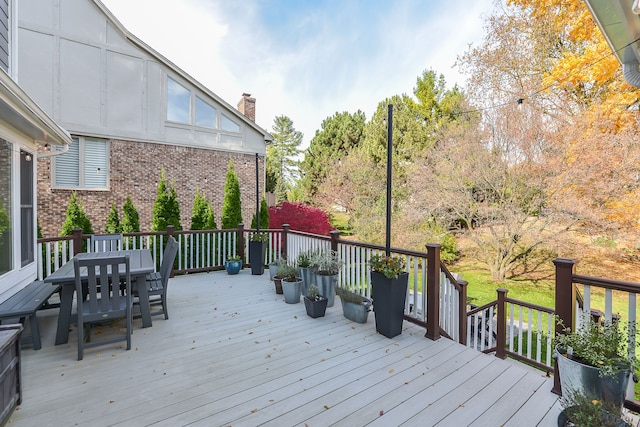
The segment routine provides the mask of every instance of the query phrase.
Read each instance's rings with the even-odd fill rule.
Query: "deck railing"
[[[543,307],[510,298],[506,289],[497,289],[497,300],[479,307],[467,306],[467,283],[453,276],[440,261],[440,245],[428,244],[425,252],[391,248],[391,255],[404,258],[409,278],[409,286],[405,308],[405,319],[425,327],[427,337],[434,339],[444,336],[487,353],[495,352],[498,358],[512,357],[547,371],[555,370],[551,338],[562,331],[557,322],[562,322],[563,327],[576,329],[582,312],[592,316],[596,307],[604,309],[602,315],[607,322],[615,318],[614,301],[626,300],[627,313],[623,319],[634,331],[637,320],[637,295],[640,291],[640,284],[592,277],[574,274],[576,261],[565,259],[555,259],[556,274],[555,308]],[[177,231],[170,229],[165,232],[124,234],[123,245],[125,249],[149,248],[159,267],[167,236],[173,235],[179,243],[179,251],[173,273],[189,273],[223,269],[226,256],[238,255],[247,262],[249,236],[256,230],[245,229],[241,224],[238,229],[194,231]],[[321,236],[292,230],[286,225],[281,229],[260,230],[269,234],[267,264],[279,258],[295,260],[301,252],[311,250],[334,250],[343,263],[338,284],[364,296],[371,297],[370,275],[368,263],[373,255],[384,253],[385,247],[340,238],[339,233],[334,231],[330,236]],[[38,279],[46,277],[86,247],[89,237],[77,229],[71,237],[38,239]],[[638,411],[640,407],[630,393],[625,404],[628,408]],[[637,344],[633,333],[629,341],[629,351],[634,353]],[[560,391],[557,374],[555,390]]]

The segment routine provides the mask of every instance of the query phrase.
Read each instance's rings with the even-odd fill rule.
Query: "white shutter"
[[[77,138],[73,138],[73,142],[66,153],[57,156],[53,158],[55,162],[55,173],[54,186],[62,188],[77,188],[79,185],[79,142]],[[61,150],[62,148],[55,147],[57,150]]]
[[[97,140],[86,138],[84,140],[84,188],[107,188],[108,170],[108,158],[107,141],[103,140]]]

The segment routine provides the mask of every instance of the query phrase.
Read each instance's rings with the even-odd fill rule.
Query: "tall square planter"
[[[257,241],[249,241],[249,260],[251,267],[251,271],[252,275],[262,275],[264,272],[264,264],[265,262],[267,245],[263,242]]]
[[[405,272],[395,279],[388,278],[382,274],[377,272],[371,272],[372,297],[376,326],[376,331],[385,336],[391,338],[401,334],[403,325],[408,279],[408,273]]]

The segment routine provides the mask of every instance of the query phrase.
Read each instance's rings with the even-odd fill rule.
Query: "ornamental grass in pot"
[[[300,276],[302,279],[302,295],[307,297],[308,293],[309,287],[313,284],[311,264],[314,251],[309,251],[304,251],[299,253],[297,259],[297,264],[300,270]]]
[[[278,268],[278,275],[281,279],[282,283],[282,287],[286,303],[291,304],[300,303],[302,280],[298,276],[299,270],[297,266],[289,264],[286,264]]]
[[[340,298],[343,310],[343,315],[348,319],[358,323],[367,323],[369,313],[371,309],[371,300],[363,296],[342,287],[336,288],[337,293]]]
[[[328,307],[332,307],[334,303],[338,276],[342,263],[339,259],[337,252],[329,250],[322,250],[314,253],[311,260],[312,267],[315,277],[315,282],[319,289],[320,294],[328,299]]]

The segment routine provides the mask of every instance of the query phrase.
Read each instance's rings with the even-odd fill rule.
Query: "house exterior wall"
[[[9,73],[9,30],[10,26],[9,21],[9,0],[0,0],[0,67]]]
[[[205,196],[214,199],[216,219],[220,216],[228,158],[234,158],[242,192],[245,221],[249,226],[255,203],[255,153],[259,154],[263,163],[266,152],[265,141],[270,135],[230,105],[127,31],[100,2],[92,0],[21,0],[18,12],[18,79],[24,88],[49,115],[74,136],[100,138],[110,141],[110,163],[108,189],[92,191],[78,190],[78,195],[93,225],[95,232],[102,232],[110,206],[115,201],[120,213],[127,193],[131,193],[133,202],[139,210],[142,230],[150,230],[151,213],[161,166],[165,168],[168,179],[175,181],[180,203],[183,228],[189,228],[193,197],[197,186],[205,190]],[[51,166],[54,159],[39,160],[38,193],[39,221],[45,237],[57,236],[60,231],[71,190],[52,189]],[[169,77],[189,91],[193,108],[198,97],[215,109],[219,126],[213,128],[196,126],[192,116],[189,124],[167,120],[167,81]],[[238,125],[238,131],[222,130],[222,115]],[[264,189],[264,172],[261,166],[260,185]],[[244,171],[245,163],[250,170]]]
[[[179,201],[182,227],[189,230],[196,187],[212,203],[217,225],[221,226],[221,217],[227,169],[231,157],[240,183],[242,210],[245,226],[249,227],[255,211],[255,155],[215,151],[191,147],[184,147],[119,140],[111,140],[110,144],[111,150],[110,168],[111,172],[111,191],[77,191],[78,197],[96,233],[103,233],[111,204],[115,203],[121,219],[123,206],[128,193],[140,216],[141,231],[150,231],[153,206],[156,196],[161,167],[165,169],[167,182],[174,182]],[[38,209],[44,238],[59,235],[72,190],[50,189],[51,161],[46,158],[38,161]],[[264,156],[259,158],[259,175],[264,177]],[[42,217],[44,211],[48,218]]]

